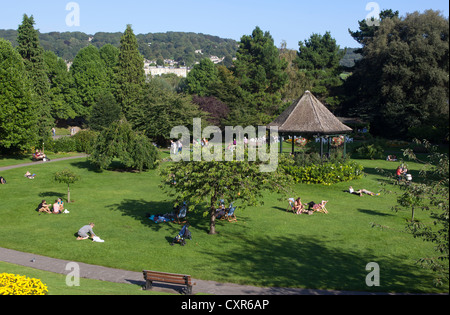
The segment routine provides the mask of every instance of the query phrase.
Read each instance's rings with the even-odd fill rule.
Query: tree
[[[10,42],[0,38],[0,152],[17,152],[26,150],[31,148],[31,145],[35,142],[37,129],[36,128],[37,123],[36,104],[32,96],[31,85],[21,57],[18,52],[15,51]]]
[[[201,97],[206,96],[210,96],[211,90],[211,86],[217,82],[218,78],[218,70],[214,64],[210,59],[206,58],[201,60],[201,62],[193,67],[193,68],[188,74],[186,79],[186,83],[187,93],[191,94],[195,94]]]
[[[109,127],[112,123],[119,120],[122,116],[121,107],[116,101],[113,95],[109,92],[104,92],[97,95],[96,102],[91,110],[91,114],[89,117],[89,125],[93,130],[100,131],[104,129]]]
[[[347,95],[353,95],[346,104],[347,112],[353,115],[368,119],[371,124],[371,131],[379,135],[390,137],[405,137],[409,129],[421,127],[433,127],[443,126],[441,130],[442,138],[448,137],[448,125],[449,113],[448,109],[449,57],[449,27],[448,18],[443,17],[439,12],[428,10],[421,14],[417,12],[407,15],[403,18],[387,18],[383,20],[372,38],[366,40],[363,49],[363,59],[357,63],[353,74],[346,82]]]
[[[71,105],[73,99],[76,93],[72,86],[73,84],[72,78],[70,74],[67,70],[67,66],[64,60],[56,56],[56,54],[50,51],[45,51],[43,57],[48,69],[47,75],[50,83],[49,98],[49,105],[50,103],[52,117],[56,120],[61,119],[75,118],[76,114]]]
[[[268,173],[260,172],[259,166],[261,162],[251,162],[247,159],[244,161],[214,161],[188,162],[184,161],[174,162],[161,170],[162,182],[162,188],[179,203],[184,201],[188,202],[190,211],[203,202],[207,203],[207,211],[209,218],[209,234],[216,234],[216,229],[215,225],[217,213],[218,201],[221,199],[228,200],[232,202],[240,202],[240,207],[262,205],[263,194],[267,191],[276,192],[286,192],[288,185],[288,176],[282,172],[280,167],[276,172]]]
[[[67,184],[68,188],[68,192],[67,197],[68,203],[70,203],[70,184],[72,184],[80,180],[80,176],[68,169],[63,170],[55,173],[54,176],[54,180],[60,183],[62,183]]]
[[[379,26],[377,23],[373,23],[373,25],[368,25],[366,19],[358,21],[359,25],[359,30],[354,32],[349,29],[350,34],[360,45],[364,46],[375,36],[375,32],[378,30]],[[387,10],[384,10],[380,12],[379,20],[381,24],[382,20],[388,19],[399,18],[399,11],[393,11],[391,9]],[[354,52],[357,53],[361,53],[364,51],[361,49],[359,49]]]
[[[176,126],[192,126],[193,118],[202,118],[206,116],[205,113],[200,110],[197,105],[192,103],[191,96],[177,93],[170,89],[166,89],[162,81],[158,80],[152,80],[147,85],[143,91],[142,102],[139,107],[135,107],[128,112],[129,120],[135,130],[142,133],[159,144],[164,146],[169,141],[172,128]]]
[[[75,110],[80,117],[87,117],[89,116],[99,94],[104,93],[108,86],[108,81],[105,63],[101,58],[99,50],[90,44],[89,46],[80,50],[74,60],[70,70],[73,78],[74,86],[76,93],[76,105]]]
[[[436,147],[430,145],[429,141],[423,141],[422,144],[432,152],[423,160],[419,159],[411,149],[405,150],[404,155],[418,163],[423,164],[423,169],[420,173],[422,182],[403,187],[404,192],[398,199],[398,204],[393,208],[397,210],[404,208],[412,210],[412,219],[407,226],[414,237],[419,237],[426,241],[434,243],[437,256],[431,257],[424,257],[419,260],[423,265],[431,269],[435,272],[435,284],[441,285],[449,281],[449,269],[448,265],[449,259],[449,161],[448,154],[443,154],[438,152]],[[414,211],[418,209],[429,211],[430,215],[433,220],[431,226],[424,222],[419,222],[414,220]]]
[[[24,60],[25,67],[33,83],[33,89],[40,98],[44,98],[46,97],[50,87],[48,82],[46,73],[47,69],[43,56],[44,50],[40,44],[38,31],[34,29],[35,22],[33,16],[28,17],[25,13],[24,15],[22,24],[18,27],[18,39],[17,37],[18,45],[17,50]]]
[[[269,32],[264,32],[257,26],[252,34],[242,36],[236,56],[234,64],[236,77],[240,79],[243,88],[253,93],[264,92],[271,93],[275,93],[281,90],[287,82],[287,76],[284,71],[287,65],[286,61],[280,59],[278,50],[274,43],[273,39]]]
[[[340,102],[336,90],[343,83],[339,76],[340,72],[340,61],[345,54],[336,43],[336,40],[331,36],[330,32],[326,32],[323,36],[319,34],[312,34],[309,39],[299,43],[299,50],[297,54],[297,58],[294,62],[304,75],[307,83],[307,89],[312,91],[317,97],[329,106],[331,110],[335,110]]]
[[[37,115],[39,118],[39,123],[37,126],[37,135],[40,139],[39,143],[50,138],[50,130],[54,123],[49,102],[49,95],[50,87],[47,75],[48,70],[45,62],[44,61],[44,50],[40,44],[38,31],[34,29],[35,22],[33,16],[29,17],[24,13],[22,25],[19,25],[17,38],[18,44],[17,50],[22,57],[24,61],[25,68],[32,83],[33,98],[35,97]]]
[[[109,128],[104,129],[99,135],[93,151],[89,159],[90,161],[101,169],[107,169],[115,158],[119,159],[124,166],[140,171],[147,169],[152,169],[156,167],[158,163],[158,153],[156,149],[147,137],[135,133],[132,129],[130,124],[125,120],[121,120],[112,123]]]
[[[131,109],[141,103],[141,97],[145,82],[144,61],[143,56],[139,53],[137,40],[130,25],[128,25],[120,41],[119,53],[116,71],[116,76],[117,84],[115,92],[116,99],[121,106],[124,113],[127,118]]]
[[[282,105],[281,92],[288,79],[286,71],[287,63],[284,59],[279,59],[279,52],[269,32],[264,32],[257,26],[252,34],[242,36],[234,63],[234,74],[239,81],[242,90],[239,107],[232,108],[231,116],[238,117],[246,117],[243,120],[255,125],[263,125],[269,123]]]

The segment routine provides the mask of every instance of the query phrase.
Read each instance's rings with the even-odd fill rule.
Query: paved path
[[[79,155],[75,156],[67,157],[54,159],[47,161],[38,161],[27,163],[20,164],[16,165],[12,165],[8,166],[0,167],[0,171],[2,171],[17,168],[29,166],[34,166],[39,164],[56,162],[59,161],[75,159],[86,157],[89,155]]]
[[[194,284],[193,293],[202,293],[218,295],[363,295],[368,293],[360,292],[351,292],[333,291],[302,289],[268,287],[264,288],[251,286],[226,283],[222,283],[193,279]],[[72,261],[56,259],[29,253],[25,253],[9,249],[0,248],[0,261],[57,273],[66,275],[73,270],[69,265],[69,270],[66,270],[66,265]],[[143,273],[92,265],[83,263],[78,263],[80,270],[80,277],[118,283],[125,283],[143,286],[144,284]],[[154,284],[153,290],[158,291],[172,293],[178,293],[181,287],[159,284]]]

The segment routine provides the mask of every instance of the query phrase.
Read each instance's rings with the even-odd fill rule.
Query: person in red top
[[[397,181],[399,183],[401,181],[403,173],[403,168],[400,166],[399,165],[396,171]]]

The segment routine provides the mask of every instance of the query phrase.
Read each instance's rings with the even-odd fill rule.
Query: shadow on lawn
[[[377,211],[366,209],[357,209],[359,212],[370,215],[383,216],[395,216],[392,214],[379,212]]]
[[[217,251],[204,253],[227,266],[227,274],[234,274],[233,278],[240,278],[245,284],[258,279],[256,283],[261,286],[280,287],[292,286],[313,289],[330,289],[350,291],[375,292],[421,292],[424,288],[431,287],[432,279],[414,272],[421,267],[404,264],[405,257],[374,257],[369,249],[355,251],[350,249],[346,250],[333,246],[333,240],[322,240],[318,237],[303,236],[299,238],[295,236],[282,236],[276,237],[262,236],[257,238],[238,235],[240,247],[233,246],[234,250],[225,252]],[[366,277],[372,270],[366,271],[366,265],[370,262],[375,262],[379,264],[380,270],[380,287],[367,287],[366,282]],[[233,240],[229,238],[230,245],[232,247]],[[224,243],[224,247],[229,245]]]
[[[149,219],[149,215],[163,214],[173,212],[173,201],[146,201],[142,199],[138,200],[132,199],[125,199],[119,203],[107,207],[113,211],[120,211],[122,215],[131,217],[139,221],[144,225],[158,232],[163,227],[169,226],[172,234],[175,233],[175,236],[181,229],[184,224],[178,224],[174,222],[168,222],[156,223]],[[203,221],[205,221],[199,213],[195,211],[187,212],[186,218],[190,225],[194,226],[198,229],[203,230],[207,233],[207,228]]]

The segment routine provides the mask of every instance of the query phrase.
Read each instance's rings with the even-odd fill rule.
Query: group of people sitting
[[[292,211],[296,214],[306,214],[311,215],[315,212],[318,212],[328,214],[328,212],[326,208],[326,203],[327,205],[328,201],[322,200],[322,202],[320,203],[316,203],[313,201],[303,204],[300,197],[294,200],[292,197],[289,201],[289,203]]]
[[[39,149],[36,149],[36,151],[33,155],[33,159],[36,160],[47,160],[47,156],[42,152],[39,151]]]
[[[41,213],[49,213],[58,214],[65,213],[69,213],[69,211],[68,210],[64,208],[64,203],[62,199],[58,197],[52,205],[46,203],[46,200],[42,200],[42,201],[38,206],[38,212]],[[51,211],[50,206],[52,206],[52,210]]]
[[[225,217],[233,207],[233,203],[230,204],[228,208],[225,207],[225,203],[224,199],[220,199],[219,202],[219,204],[216,210],[216,212],[215,214],[217,219],[220,219]]]

